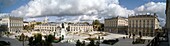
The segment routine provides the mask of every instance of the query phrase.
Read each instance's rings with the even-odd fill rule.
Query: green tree
[[[36,25],[43,24],[41,22],[37,22],[34,24],[24,26],[25,31],[26,30],[30,30],[34,29],[35,24]]]
[[[0,30],[3,31],[8,31],[8,26],[6,25],[0,25]]]
[[[41,42],[42,40],[42,35],[38,33],[39,34],[37,34],[34,36],[35,38],[36,43],[37,42]]]
[[[36,22],[36,25],[43,24],[40,22]]]
[[[96,46],[100,46],[100,41],[97,41],[96,44]]]
[[[100,25],[100,21],[98,20],[94,20],[92,23],[92,25]]]
[[[94,40],[90,40],[90,43],[86,46],[96,46]]]
[[[99,20],[94,20],[92,23],[94,30],[98,30],[96,31],[100,30],[101,26],[101,24]]]
[[[104,31],[104,25],[105,24],[101,23],[101,29],[99,30]]]
[[[34,35],[35,40],[33,41],[33,45],[37,46],[41,46],[42,44],[42,34],[41,34],[37,33],[39,34]]]
[[[51,44],[54,40],[54,36],[50,34],[51,35],[46,36],[45,39],[45,40],[47,44],[47,46],[52,46],[52,44]]]
[[[76,46],[81,46],[81,42],[78,40],[77,39]]]
[[[83,41],[82,46],[86,46],[85,41]]]
[[[25,28],[23,29],[28,31],[29,30],[29,26],[27,25],[26,25],[22,28]]]
[[[32,42],[33,44],[33,39],[35,38],[31,37],[27,40],[29,40],[29,44],[28,45],[32,46],[33,45]]]
[[[29,27],[29,29],[34,29],[35,24],[31,24]]]

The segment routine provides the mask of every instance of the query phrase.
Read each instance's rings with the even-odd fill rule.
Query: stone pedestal
[[[66,29],[62,28],[64,29],[61,29],[60,36],[66,36]]]

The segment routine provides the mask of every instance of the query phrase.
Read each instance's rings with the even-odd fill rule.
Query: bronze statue
[[[62,28],[64,28],[64,23],[62,23]]]

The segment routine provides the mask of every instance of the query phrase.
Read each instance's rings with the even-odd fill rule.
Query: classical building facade
[[[69,27],[69,31],[74,32],[86,32],[93,31],[93,26],[89,24],[77,23],[73,24],[69,24],[68,29]]]
[[[23,29],[23,18],[21,17],[16,17],[12,16],[9,14],[0,14],[1,15],[0,20],[0,24],[3,24],[8,26],[8,31],[12,32],[11,31],[13,32],[20,31],[24,30]]]
[[[145,14],[130,16],[128,18],[128,33],[130,34],[134,34],[139,35],[140,32],[142,34],[140,35],[147,36],[154,36],[156,33],[156,29],[160,28],[159,25],[159,21],[157,16],[154,12],[154,14]]]
[[[43,23],[45,24],[35,25],[34,30],[45,31],[57,31],[61,29],[61,24],[59,23]]]
[[[107,19],[103,20],[105,21],[104,24],[104,31],[108,32],[117,33],[123,33],[127,32],[128,20],[128,19],[124,17],[121,17],[117,16],[119,17],[114,17]]]

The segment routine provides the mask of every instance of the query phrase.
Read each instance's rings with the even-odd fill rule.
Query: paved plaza
[[[133,45],[132,42],[133,41],[131,36],[131,38],[127,38],[123,39],[123,37],[127,37],[127,35],[119,34],[110,33],[106,32],[101,32],[93,31],[95,32],[91,32],[79,33],[76,34],[72,33],[69,34],[69,32],[66,37],[65,35],[65,39],[58,43],[53,43],[52,42],[53,46],[75,46],[77,40],[84,41],[85,41],[87,45],[90,41],[84,39],[91,37],[96,37],[97,39],[98,36],[103,37],[105,38],[99,42],[102,42],[104,40],[117,39],[118,37],[119,41],[120,42],[118,42],[113,45],[104,44],[100,44],[100,46],[122,46],[127,45],[132,46],[130,45],[136,46],[140,46],[138,45],[142,46],[147,44],[139,44]],[[14,35],[10,35],[9,37],[4,36],[0,38],[0,41],[4,41],[12,43],[11,44],[11,46],[22,46],[23,44],[23,42],[19,41],[16,39],[15,40],[15,35],[19,35],[22,33],[14,33]],[[30,37],[30,36],[34,36],[31,34],[37,33],[39,32],[34,32],[28,33],[30,32],[24,32],[24,34]],[[142,37],[142,39],[151,39],[154,37]],[[27,46],[28,46],[27,43],[28,45],[28,41],[24,42],[24,45]],[[122,44],[123,43],[125,44]]]

